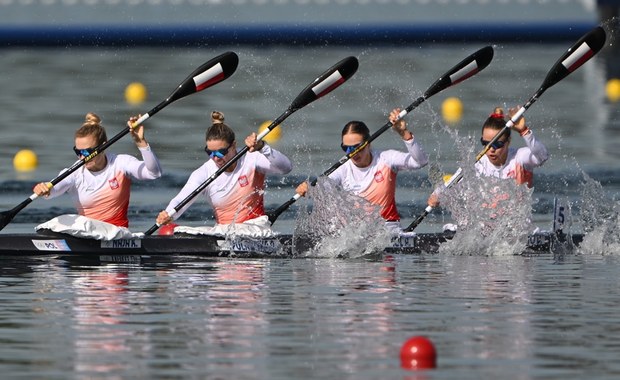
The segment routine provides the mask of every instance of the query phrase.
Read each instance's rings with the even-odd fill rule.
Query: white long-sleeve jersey
[[[105,168],[97,172],[92,172],[83,166],[79,168],[53,187],[48,198],[53,198],[68,192],[72,197],[77,211],[81,215],[123,227],[128,227],[127,211],[129,205],[131,178],[139,180],[152,180],[161,177],[162,172],[159,161],[148,145],[147,147],[139,148],[143,159],[142,161],[130,155],[122,154],[106,154],[107,164]]]
[[[266,144],[260,151],[245,153],[236,163],[235,169],[231,172],[225,171],[200,193],[202,194],[213,208],[217,224],[242,223],[247,220],[253,219],[265,214],[263,196],[266,174],[286,174],[292,170],[292,163],[285,155]],[[186,184],[182,189],[170,202],[166,208],[167,214],[174,214],[172,218],[176,219],[198,199],[197,195],[175,214],[174,209],[178,205],[219,169],[213,160],[209,160],[191,174]]]
[[[474,166],[478,174],[484,176],[491,176],[503,179],[510,178],[514,178],[518,184],[526,183],[529,187],[533,186],[533,169],[540,166],[550,157],[544,144],[537,140],[533,132],[531,130],[523,137],[527,146],[519,148],[509,148],[507,159],[504,165],[496,166],[491,163],[486,155],[481,158]]]
[[[419,169],[428,164],[428,157],[421,147],[414,139],[403,142],[407,148],[407,153],[395,150],[378,151],[372,150],[372,162],[368,167],[359,168],[350,159],[328,176],[345,189],[365,199],[370,203],[381,207],[381,216],[387,221],[397,221],[401,219],[396,207],[395,195],[396,183],[396,175],[400,169]]]

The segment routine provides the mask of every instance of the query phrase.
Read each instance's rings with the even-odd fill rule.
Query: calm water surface
[[[605,63],[599,57],[546,92],[525,117],[550,150],[552,159],[538,170],[532,199],[534,224],[549,230],[554,196],[571,201],[575,233],[590,227],[594,232],[585,252],[529,257],[507,255],[463,256],[459,252],[417,256],[392,255],[378,260],[348,259],[206,259],[180,258],[177,264],[82,267],[54,259],[0,260],[0,369],[6,377],[53,378],[362,378],[474,378],[563,379],[568,377],[613,378],[620,376],[617,309],[620,272],[617,193],[620,185],[619,156],[619,106],[604,101]],[[33,183],[50,179],[74,161],[72,134],[89,110],[101,114],[110,136],[121,130],[128,115],[145,112],[164,99],[195,67],[226,50],[239,53],[240,69],[228,80],[167,107],[147,122],[147,137],[163,163],[165,176],[156,183],[137,183],[131,196],[131,230],[143,231],[152,225],[156,214],[182,186],[190,172],[204,162],[203,137],[211,109],[222,110],[239,136],[246,136],[264,121],[279,116],[302,89],[324,70],[349,54],[360,58],[360,69],[352,79],[335,92],[288,117],[276,147],[290,156],[296,167],[286,178],[269,177],[266,201],[268,210],[290,198],[297,183],[308,176],[319,174],[342,156],[337,143],[342,126],[351,119],[364,120],[374,132],[383,125],[390,108],[410,105],[439,75],[482,46],[445,46],[291,49],[287,48],[157,49],[107,50],[102,49],[4,50],[0,62],[0,92],[2,140],[0,147],[0,210],[10,209],[30,195]],[[559,45],[496,45],[494,62],[481,74],[428,100],[407,118],[438,171],[452,172],[460,165],[457,141],[474,144],[481,123],[494,106],[522,105],[536,91],[550,67],[569,46]],[[406,224],[419,214],[431,189],[428,169],[398,175],[398,207]],[[400,368],[399,349],[407,337],[424,334],[438,346],[438,370],[420,374]],[[74,212],[67,197],[48,201],[38,200],[21,212],[2,233],[25,232],[56,215]],[[465,106],[462,122],[447,127],[440,117],[441,102],[449,96],[458,96]],[[15,173],[11,162],[16,151],[27,148],[36,151],[41,163],[32,173]],[[124,103],[123,90],[132,80],[146,84],[150,98],[138,108]],[[188,224],[212,224],[209,207],[199,202],[182,219]],[[273,226],[284,233],[295,229],[297,204]],[[437,211],[419,229],[436,232],[451,216]],[[395,135],[389,132],[372,143],[378,148],[402,148]],[[109,149],[115,152],[136,152],[128,137]]]

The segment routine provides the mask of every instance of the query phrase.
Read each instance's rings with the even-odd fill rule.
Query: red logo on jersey
[[[382,182],[384,179],[382,172],[376,172],[374,176],[374,180],[377,182]]]
[[[248,185],[249,183],[247,176],[244,175],[240,177],[238,181],[241,187],[244,187]]]
[[[114,190],[119,188],[119,183],[117,179],[116,178],[112,178],[114,179],[109,180],[109,184],[111,189]]]

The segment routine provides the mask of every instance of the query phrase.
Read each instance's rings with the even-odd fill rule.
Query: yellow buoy
[[[263,139],[265,141],[269,144],[273,144],[280,140],[282,131],[281,129],[281,125],[278,125],[278,126],[271,130]],[[263,122],[259,127],[259,133],[260,133],[270,126],[272,122],[273,121],[267,121]]]
[[[442,116],[445,122],[450,123],[457,123],[461,119],[463,111],[463,105],[459,98],[454,97],[450,97],[445,99],[442,105]]]
[[[38,165],[38,159],[36,154],[31,150],[25,149],[21,150],[14,156],[13,163],[15,170],[21,172],[27,172],[32,171],[36,169]]]
[[[147,90],[145,86],[141,83],[137,82],[132,82],[126,87],[125,92],[125,98],[128,103],[132,105],[137,105],[142,103],[146,100],[147,96]]]
[[[610,102],[616,102],[620,100],[620,79],[617,78],[613,78],[608,81],[606,85],[606,93],[607,97]]]

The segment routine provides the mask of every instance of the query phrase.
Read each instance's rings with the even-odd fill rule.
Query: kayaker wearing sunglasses
[[[152,180],[161,177],[161,168],[158,160],[144,137],[144,129],[142,125],[130,128],[139,117],[131,117],[127,123],[131,130],[131,135],[142,156],[143,161],[126,154],[115,154],[103,152],[92,157],[80,168],[50,189],[48,183],[43,182],[36,185],[33,190],[37,195],[52,198],[65,193],[71,194],[78,212],[81,215],[121,227],[128,227],[127,211],[129,205],[131,178],[139,180]],[[101,124],[101,119],[95,113],[87,113],[83,124],[75,133],[75,143],[73,150],[79,159],[90,156],[100,145],[107,141],[106,131]]]
[[[511,130],[507,129],[503,136],[493,143],[489,150],[480,159],[475,165],[476,172],[480,176],[486,176],[504,179],[513,179],[519,184],[525,184],[529,187],[533,187],[533,172],[535,168],[544,164],[550,156],[544,144],[537,139],[531,129],[527,127],[525,118],[521,117],[512,127],[524,140],[527,146],[519,148],[510,147],[511,139]],[[505,127],[507,122],[502,108],[496,107],[484,123],[482,129],[480,143],[484,147]],[[439,204],[439,196],[435,192],[428,198],[428,204],[436,208]],[[518,108],[512,108],[508,111],[511,116],[518,111]]]
[[[348,154],[363,146],[363,148],[349,160],[328,176],[345,190],[353,193],[365,199],[372,204],[379,206],[381,215],[386,222],[386,227],[391,231],[400,232],[400,216],[397,209],[395,197],[397,172],[402,169],[406,170],[419,169],[427,165],[428,159],[420,144],[415,140],[413,135],[407,128],[405,121],[399,118],[400,109],[396,108],[390,114],[389,119],[393,124],[392,128],[403,139],[407,152],[395,150],[372,150],[371,145],[366,142],[370,136],[369,128],[361,121],[352,121],[346,124],[341,135],[341,149]],[[308,189],[308,183],[304,182],[298,186],[296,192],[304,197]]]
[[[533,169],[540,166],[549,158],[547,149],[534,135],[531,129],[526,126],[525,118],[521,117],[512,128],[523,137],[527,146],[516,149],[510,147],[511,138],[510,129],[504,135],[500,137],[479,161],[475,164],[476,172],[483,176],[493,176],[499,178],[514,178],[518,184],[525,184],[529,187],[533,186]],[[505,116],[502,108],[496,108],[487,119],[482,128],[481,145],[485,146],[494,138],[496,134],[506,126]],[[511,115],[519,109],[514,108],[509,110]]]
[[[265,185],[265,175],[270,174],[288,174],[292,169],[292,163],[285,155],[271,147],[262,140],[257,142],[257,133],[252,133],[245,140],[245,144],[249,149],[248,153],[244,155],[231,165],[202,192],[213,208],[217,225],[228,225],[232,223],[243,223],[263,217],[268,224],[265,214],[263,196]],[[169,215],[183,200],[228,162],[237,154],[235,135],[234,131],[224,123],[224,116],[221,112],[212,111],[212,124],[206,132],[206,142],[205,151],[209,159],[191,174],[187,182],[180,192],[171,200],[166,209],[160,212],[156,220],[158,225],[164,225],[170,223],[172,219]],[[195,197],[180,210],[173,215],[175,220],[188,208],[199,198]]]

